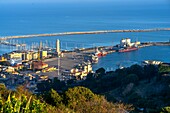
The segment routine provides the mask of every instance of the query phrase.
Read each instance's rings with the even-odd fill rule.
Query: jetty
[[[140,48],[150,46],[170,46],[170,41],[168,42],[142,42],[140,46],[137,47]]]
[[[2,41],[1,39],[0,44],[3,45],[9,46],[13,46],[20,47],[18,46],[24,47],[27,45],[23,43],[24,44],[12,43],[4,40]]]
[[[0,37],[0,40],[6,40],[10,39],[25,38],[38,37],[57,36],[72,35],[76,35],[91,34],[99,34],[110,33],[114,33],[129,32],[148,32],[163,31],[170,31],[170,28],[155,28],[151,29],[136,29],[120,30],[106,30],[94,31],[90,31],[74,32],[69,32],[57,33],[53,33],[37,34],[24,35],[14,36],[8,36]]]

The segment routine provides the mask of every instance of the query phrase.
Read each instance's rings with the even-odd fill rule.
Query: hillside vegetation
[[[29,92],[25,90],[23,90],[23,87],[19,87],[16,92],[8,90],[2,85],[0,87],[1,88],[0,93],[1,93],[0,98],[0,111],[3,113],[108,113],[106,112],[112,113],[116,113],[120,112],[122,113],[133,110],[133,107],[130,105],[125,105],[122,103],[114,103],[109,102],[102,96],[94,94],[92,91],[84,87],[78,86],[79,87],[70,88],[62,94],[58,94],[55,90],[51,89],[50,91],[45,93],[42,95],[38,96],[34,95]]]
[[[161,65],[162,66],[157,66],[149,65],[142,67],[138,65],[134,65],[130,67],[122,69],[117,69],[116,71],[106,72],[104,68],[97,69],[95,73],[89,73],[86,80],[79,80],[81,81],[74,80],[70,80],[66,82],[60,81],[56,78],[52,81],[50,79],[40,83],[37,85],[39,94],[35,95],[26,90],[25,90],[23,86],[18,87],[16,91],[11,91],[7,89],[4,85],[0,84],[0,108],[1,112],[8,113],[52,113],[50,112],[59,113],[95,113],[124,113],[128,112],[135,113],[141,112],[148,113],[160,113],[158,112],[166,113],[170,113],[170,80],[169,67]]]
[[[105,95],[105,96],[109,101],[116,102],[120,101],[124,103],[133,104],[136,109],[136,113],[139,110],[145,112],[153,112],[153,113],[157,112],[161,112],[162,108],[169,106],[170,106],[170,80],[169,67],[165,66],[159,66],[149,65],[142,67],[138,65],[134,65],[130,67],[122,69],[117,69],[116,71],[110,72],[105,73],[105,70],[102,68],[98,69],[95,74],[89,74],[86,80],[81,83],[84,86],[90,89],[95,93]]]

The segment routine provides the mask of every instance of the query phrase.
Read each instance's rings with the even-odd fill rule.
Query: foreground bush
[[[14,93],[11,97],[10,93],[8,97],[3,103],[3,101],[0,95],[0,108],[1,112],[6,113],[28,113],[32,112],[36,113],[45,112],[44,109],[46,106],[45,104],[40,102],[40,100],[32,99],[32,98],[31,96],[28,100],[27,97],[24,95],[17,97],[16,97]]]
[[[89,89],[81,86],[77,86],[79,87],[70,88],[66,91],[61,94],[57,93],[56,91],[52,89],[46,94],[38,97],[30,93],[30,92],[18,90],[13,92],[12,91],[8,93],[7,96],[3,94],[7,94],[4,92],[0,92],[0,112],[3,113],[118,113],[122,113],[127,112],[133,110],[132,106],[119,103],[114,104],[107,101],[103,96],[95,94]],[[5,87],[5,90],[8,91]]]

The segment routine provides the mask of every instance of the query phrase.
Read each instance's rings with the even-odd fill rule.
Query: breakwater
[[[150,46],[170,46],[170,41],[168,42],[142,42],[140,46],[137,46],[140,48]]]
[[[153,29],[137,29],[121,30],[106,30],[96,31],[92,31],[76,32],[68,32],[58,33],[54,33],[38,34],[25,35],[15,36],[8,36],[0,37],[0,40],[6,40],[10,39],[23,38],[39,37],[53,36],[57,36],[70,35],[76,35],[91,34],[99,34],[110,33],[114,33],[129,32],[147,32],[162,31],[170,31],[170,28],[155,28]]]

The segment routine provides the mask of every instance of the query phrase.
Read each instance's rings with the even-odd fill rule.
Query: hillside
[[[35,112],[40,112],[47,113],[51,112],[58,113],[66,113],[70,112],[81,113],[121,113],[130,112],[135,113],[142,112],[146,113],[165,112],[170,112],[169,108],[170,104],[170,82],[169,67],[165,66],[159,66],[149,65],[142,67],[138,65],[134,65],[128,68],[118,69],[115,71],[107,72],[102,68],[98,69],[95,73],[89,73],[86,80],[81,80],[79,81],[75,80],[71,80],[67,81],[67,83],[60,81],[56,78],[53,81],[49,79],[37,85],[39,93],[37,95],[33,94],[28,91],[22,86],[18,87],[15,91],[8,90],[2,83],[0,86],[0,108],[1,112],[9,113],[20,112],[30,113]]]
[[[96,93],[99,94],[105,95],[106,97],[109,101],[116,102],[120,101],[124,103],[133,104],[136,109],[136,113],[139,109],[140,111],[149,112],[158,112],[163,108],[169,106],[170,106],[170,77],[167,66],[166,67],[149,65],[144,67],[138,66],[139,65],[134,65],[129,68],[119,69],[114,72],[111,72],[105,73],[105,70],[102,68],[98,69],[95,74],[88,75],[87,79],[82,83],[83,85],[84,86],[89,88]],[[161,71],[164,70],[164,72]]]

